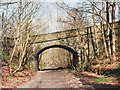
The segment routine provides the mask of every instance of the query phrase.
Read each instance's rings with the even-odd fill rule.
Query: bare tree
[[[15,13],[14,11],[10,13],[12,13],[12,14],[9,19],[7,19],[5,23],[6,23],[3,28],[2,30],[3,34],[3,37],[6,37],[5,34],[11,35],[9,36],[14,38],[13,39],[15,43],[15,45],[14,45],[12,53],[10,58],[9,65],[10,72],[12,75],[19,71],[21,67],[23,62],[25,62],[25,54],[26,56],[28,45],[29,47],[28,40],[29,40],[31,31],[36,27],[33,26],[33,22],[32,24],[36,11],[39,9],[40,5],[39,3],[29,2],[23,2],[20,0],[18,3],[18,10],[17,8]],[[13,57],[16,55],[14,54],[18,54],[19,58],[18,62],[19,62],[18,68],[17,69],[13,69],[12,63],[13,61]]]
[[[81,32],[83,31],[87,36],[87,46],[88,48],[84,50],[85,53],[87,49],[87,54],[84,54],[83,51],[83,50],[81,50],[82,56],[81,60],[82,58],[83,60],[83,54],[87,57],[88,57],[88,61],[91,61],[89,60],[94,59],[90,57],[94,56],[95,61],[99,61],[98,60],[99,57],[97,57],[99,54],[100,50],[102,51],[100,52],[105,52],[107,58],[109,58],[113,60],[112,62],[116,60],[116,56],[115,55],[116,51],[115,46],[116,37],[115,32],[115,24],[114,26],[115,20],[115,13],[116,1],[114,0],[113,1],[112,3],[108,1],[102,0],[102,2],[97,2],[88,0],[88,2],[82,4],[85,4],[81,6],[81,3],[77,4],[80,6],[75,8],[71,7],[68,5],[64,3],[62,4],[58,4],[58,8],[59,7],[64,11],[66,12],[68,16],[64,19],[65,20],[60,19],[61,21],[59,22],[67,23],[69,25],[74,27],[75,28],[79,28],[79,23],[77,23],[83,21],[81,22],[85,25],[80,26],[83,28],[79,30],[79,33],[80,37],[79,41],[82,40]],[[84,13],[91,15],[87,21],[88,23],[92,23],[93,25],[94,26],[89,26],[85,23],[84,19],[84,15],[83,12]],[[80,46],[80,48],[86,48],[85,46],[81,47],[82,45],[81,44],[85,43],[85,39],[79,46]],[[99,45],[100,42],[101,44],[101,39],[103,44],[104,45]],[[86,31],[85,27],[89,27],[88,28]],[[110,21],[112,21],[112,24],[110,24]],[[92,48],[89,47],[93,46],[92,47]],[[111,15],[110,13],[111,10]],[[107,59],[103,60],[104,61]],[[89,34],[90,32],[90,36]],[[102,48],[102,50],[100,49]],[[113,18],[110,18],[111,17]],[[77,21],[78,19],[78,22]],[[91,22],[92,21],[94,22]],[[100,37],[101,36],[103,37]]]

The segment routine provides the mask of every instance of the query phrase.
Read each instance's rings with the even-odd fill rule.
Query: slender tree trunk
[[[88,56],[87,54],[88,63],[90,63],[89,56],[90,52],[89,47],[89,28],[87,26],[87,40],[88,44],[87,42],[88,46]]]
[[[115,53],[116,52],[115,48],[116,50],[115,45],[115,41],[116,37],[115,32],[115,23],[114,25],[115,21],[115,2],[116,4],[115,0],[114,1],[112,7],[112,29],[113,27],[112,34],[112,47],[113,51],[112,49],[113,53],[112,55],[113,57],[113,62],[116,61],[116,56]]]
[[[108,0],[107,0],[106,5],[106,10],[107,14],[106,15],[108,24],[107,22],[107,36],[108,34],[107,38],[108,44],[109,55],[111,58],[111,45],[110,34],[111,32],[109,31],[111,31],[109,27],[108,28],[109,20],[109,5]]]
[[[83,51],[81,47],[81,69],[83,72]]]
[[[15,51],[18,44],[19,44],[19,40],[20,30],[20,10],[19,12],[20,8],[20,2],[21,0],[19,2],[19,8],[18,12],[19,16],[17,29],[17,41],[15,36],[14,35],[15,46],[14,46],[12,54],[10,59],[9,66],[10,73],[13,74],[12,71],[12,62],[14,55],[16,51]]]
[[[94,53],[94,59],[96,57],[96,53],[95,46],[93,38],[92,29],[92,27],[90,27],[90,31],[92,43],[92,45]]]
[[[106,57],[108,57],[107,45],[106,44],[105,38],[104,29],[103,24],[104,26],[104,20],[103,19],[105,19],[104,12],[104,0],[102,0],[102,17],[103,17],[101,24],[102,34],[104,45],[105,49]]]
[[[87,62],[88,66],[88,70],[89,72],[91,68],[91,64],[92,65],[89,57],[90,55],[90,51],[89,38],[89,31],[90,31],[88,27],[87,28],[87,41],[88,49],[88,53],[86,54],[87,56]]]
[[[96,41],[97,36],[96,38],[96,32],[95,27],[96,29],[95,22],[95,1],[93,0],[93,29],[94,35],[93,33],[94,46],[95,50],[96,54],[95,52],[95,58],[97,55],[97,41],[96,43],[97,39]]]
[[[2,31],[1,38],[5,39],[4,38],[4,34],[5,35],[3,30],[4,24],[4,11],[2,14]],[[4,41],[3,39],[3,43],[4,45]],[[2,51],[3,53],[3,49],[2,47]]]
[[[24,49],[22,56],[20,59],[20,63],[18,69],[17,69],[12,73],[14,74],[19,70],[22,64],[23,59],[26,52],[28,42],[29,38],[29,32],[27,38],[27,39]]]
[[[12,73],[12,62],[15,51],[17,43],[15,43],[15,46],[14,46],[12,54],[10,58],[9,65],[9,69],[11,75]]]
[[[18,25],[18,31],[17,29],[18,33],[18,37],[17,38],[19,41],[18,45],[20,46],[20,53],[19,62],[19,66],[14,72],[13,70],[13,74],[14,74],[19,71],[22,65],[24,57],[26,53],[27,45],[28,47],[28,42],[30,34],[30,32],[32,29],[32,23],[36,9],[38,8],[39,3],[37,4],[31,16],[27,18],[27,20],[26,25],[28,24],[28,19],[31,17],[29,24],[29,28],[28,26],[26,26],[25,30],[24,34],[25,33],[26,36],[27,34],[25,41],[23,41],[23,39],[21,38],[23,38],[23,34],[21,30],[21,20],[20,19],[22,18],[20,18],[22,14],[21,13],[21,3],[22,5],[21,0],[19,2],[19,11],[18,9],[19,14]],[[20,31],[21,33],[22,35],[20,35]],[[33,3],[32,6],[33,8]]]

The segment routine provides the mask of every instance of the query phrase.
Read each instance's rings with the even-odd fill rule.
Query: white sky
[[[57,20],[57,11],[60,14],[60,11],[59,10],[58,11],[56,5],[55,5],[55,1],[57,1],[57,0],[53,0],[52,2],[51,0],[49,2],[44,2],[44,4],[42,5],[42,8],[43,8],[42,10],[44,11],[41,11],[41,12],[44,12],[44,18],[47,19],[49,21],[49,28],[46,33],[56,32],[57,31],[56,28],[58,23],[56,21]],[[75,7],[77,5],[78,2],[81,2],[86,0],[69,0],[68,2],[67,0],[63,0],[66,1],[65,3],[67,3],[69,5],[73,7]],[[118,13],[118,11],[116,10],[116,13]],[[115,19],[118,21],[118,18]],[[48,0],[45,0],[45,1],[48,1]],[[118,9],[117,7],[116,9]],[[59,2],[59,0],[58,1]],[[117,15],[118,16],[118,14]],[[61,1],[62,1],[62,0]],[[98,0],[97,0],[98,1]],[[100,1],[100,0],[99,0]],[[51,2],[50,2],[51,1]]]
[[[21,0],[24,1],[30,1],[39,2],[37,1],[43,2],[42,6],[37,15],[36,16],[37,18],[41,18],[40,15],[43,14],[43,17],[42,17],[45,21],[49,21],[48,24],[49,24],[49,28],[48,28],[46,33],[56,32],[57,22],[56,23],[57,13],[57,8],[55,4],[55,2],[62,2],[63,1],[71,6],[74,6],[72,7],[76,6],[76,3],[84,1],[84,2],[88,0]],[[1,0],[1,4],[3,2],[9,2],[20,1],[18,0]],[[100,0],[94,0],[98,2],[98,1],[102,1]],[[11,8],[15,8],[15,6],[14,6]],[[1,12],[3,10],[1,9],[0,9]],[[11,10],[10,7],[9,10]]]

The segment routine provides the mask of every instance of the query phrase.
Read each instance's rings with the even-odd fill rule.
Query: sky
[[[57,12],[61,13],[60,12],[58,9],[57,11],[56,2],[62,2],[63,1],[71,6],[75,6],[76,4],[76,2],[82,1],[80,0],[21,0],[24,1],[31,1],[38,2],[42,2],[41,7],[41,8],[38,12],[36,16],[36,20],[37,18],[41,18],[43,19],[41,20],[48,21],[47,25],[48,25],[49,28],[47,28],[46,33],[56,32],[59,28],[57,30],[56,28],[58,24],[56,21],[57,21]],[[7,11],[8,16],[11,16],[9,15],[10,13],[9,12],[14,9],[14,11],[15,11],[17,4],[13,4],[15,5],[11,5],[11,8],[9,5],[8,9],[8,13]],[[20,1],[18,0],[1,0],[1,3],[7,2],[11,2]],[[3,11],[4,7],[3,6],[0,10]],[[42,13],[42,17],[41,16]],[[5,7],[6,9],[6,6]]]
[[[41,18],[43,19],[41,20],[48,21],[47,24],[48,28],[46,32],[47,33],[55,32],[58,30],[56,28],[58,24],[56,21],[57,21],[57,12],[60,14],[64,14],[62,13],[61,12],[61,11],[57,9],[57,7],[55,3],[58,2],[64,2],[69,5],[73,7],[75,7],[76,6],[78,2],[83,2],[84,1],[85,2],[87,0],[35,0],[33,1],[35,2],[39,2],[37,1],[42,2],[41,7],[37,14],[36,15],[36,20],[37,18]],[[19,1],[17,0],[1,0],[2,4],[4,2],[10,2]],[[8,11],[10,11],[14,8],[15,10],[16,8],[16,4],[14,4],[11,8],[10,6]],[[0,12],[3,11],[3,6],[1,9],[0,7]],[[34,0],[21,0],[24,1],[32,1]],[[102,1],[100,0],[94,0],[98,2],[98,1]],[[118,13],[118,12],[119,11],[115,12]],[[10,14],[9,12],[7,13]],[[41,16],[42,13],[42,17]]]
[[[48,21],[47,25],[48,23],[48,28],[46,32],[47,33],[55,32],[59,29],[56,29],[58,24],[57,21],[57,12],[60,16],[60,13],[62,16],[63,12],[62,14],[60,10],[59,11],[57,5],[56,7],[56,2],[43,2],[41,6],[41,8],[39,12],[38,10],[38,14],[35,16],[38,17],[42,14],[40,13],[43,13],[43,16],[40,18],[42,18],[46,21]],[[75,4],[71,3],[73,4],[69,3],[72,5],[76,4],[74,3]]]
[[[41,17],[45,20],[48,21],[48,27],[49,27],[46,32],[47,33],[56,32],[61,29],[57,27],[59,24],[58,22],[57,24],[57,13],[60,17],[60,15],[63,17],[65,13],[59,9],[58,8],[56,4],[55,0],[51,1],[53,2],[48,1],[50,2],[43,2],[41,6],[41,10],[37,13],[39,14],[35,16],[38,16],[38,18],[40,14],[39,13],[43,13],[44,15]],[[76,1],[72,0],[74,1],[69,2],[71,1],[69,1],[64,2],[72,7],[75,7],[77,5],[77,1],[79,1],[81,0],[76,0]]]
[[[58,30],[56,28],[58,24],[56,21],[57,21],[57,13],[59,13],[59,15],[62,14],[64,15],[66,13],[61,13],[61,11],[57,9],[56,2],[57,1],[59,2],[64,1],[65,1],[65,3],[72,7],[76,7],[78,2],[84,2],[87,0],[68,0],[70,1],[64,0],[62,0],[58,1],[60,0],[47,0],[43,1],[44,3],[42,5],[42,11],[44,11],[44,15],[43,18],[49,21],[49,27],[46,33],[56,32]],[[119,12],[120,14],[120,12],[117,11],[119,10],[116,10],[117,16],[118,17],[119,13],[118,15]],[[116,17],[116,21],[118,21],[118,18],[117,18]],[[97,1],[101,1],[99,0],[94,0]],[[117,9],[119,8],[115,8]]]

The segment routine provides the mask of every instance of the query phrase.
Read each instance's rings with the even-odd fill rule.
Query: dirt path
[[[38,71],[36,75],[29,81],[20,86],[16,87],[19,88],[78,88],[83,87],[82,83],[80,82],[78,78],[74,77],[73,75],[69,73],[65,70],[50,70],[46,71]]]
[[[54,70],[48,70],[42,71],[38,71],[34,77],[33,77],[27,82],[22,85],[17,87],[18,88],[73,88],[88,89],[96,90],[97,88],[100,89],[98,88],[104,89],[106,88],[118,90],[119,86],[118,88],[118,85],[113,85],[108,82],[109,83],[102,83],[104,82],[98,83],[96,83],[92,81],[96,78],[93,76],[89,75],[88,73],[86,76],[84,72],[84,76],[81,72],[81,75],[74,77],[76,76],[72,74],[74,73],[67,72],[69,71],[65,69],[61,70],[62,69],[58,70],[60,69],[56,70],[56,69]]]

